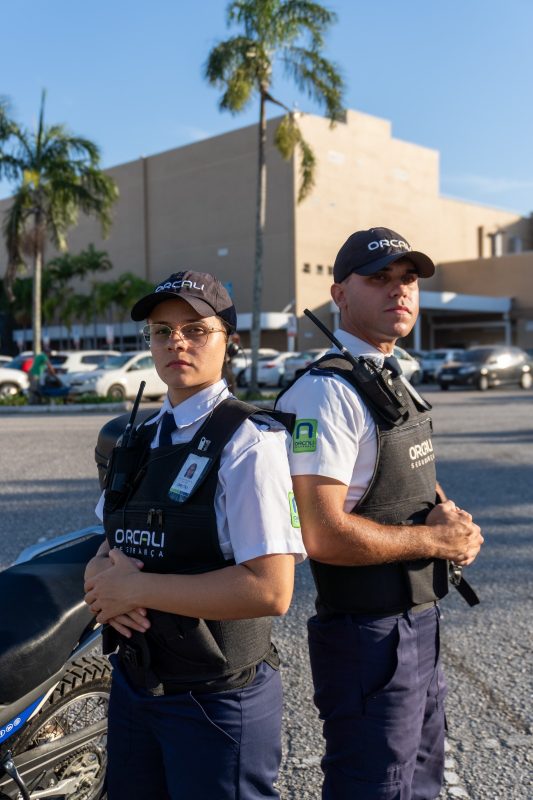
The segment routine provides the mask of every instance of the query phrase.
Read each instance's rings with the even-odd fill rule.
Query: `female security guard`
[[[232,398],[221,376],[228,334],[236,327],[236,312],[229,296],[219,280],[206,273],[185,272],[173,274],[133,307],[133,320],[149,320],[142,331],[151,348],[157,372],[169,389],[160,412],[137,428],[129,447],[115,447],[107,478],[107,488],[97,510],[102,513],[107,540],[86,568],[86,601],[100,622],[108,622],[118,637],[109,713],[108,754],[108,800],[137,797],[144,800],[226,798],[279,798],[274,782],[279,769],[282,694],[276,652],[270,640],[270,616],[286,613],[292,594],[295,561],[305,557],[286,458],[286,430],[279,422]]]

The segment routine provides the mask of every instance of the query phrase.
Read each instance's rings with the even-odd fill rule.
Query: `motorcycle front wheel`
[[[107,720],[109,694],[111,683],[111,668],[107,658],[97,655],[90,655],[74,661],[42,708],[21,733],[13,748],[14,758],[42,745],[51,745],[55,742],[60,746],[62,737],[81,732],[93,724]],[[43,773],[27,784],[31,799],[56,795],[62,796],[69,800],[102,800],[107,761],[106,740],[106,730],[101,730],[91,739],[81,744],[78,750]]]

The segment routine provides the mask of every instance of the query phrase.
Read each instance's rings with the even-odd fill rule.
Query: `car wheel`
[[[489,386],[489,381],[487,376],[485,375],[481,375],[478,380],[477,382],[477,386],[478,390],[483,391],[484,391],[488,390]]]
[[[533,384],[533,375],[529,372],[524,372],[521,376],[520,381],[520,385],[522,389],[530,389]]]
[[[444,391],[450,390],[449,389],[449,384],[444,383],[440,383],[440,389]]]
[[[241,388],[246,388],[248,384],[246,380],[246,378],[245,371],[241,371],[237,376],[236,381],[238,387]]]
[[[14,383],[10,382],[5,382],[0,385],[0,399],[4,398],[11,398],[16,396],[20,393],[20,389],[18,385]]]
[[[111,386],[108,390],[107,394],[107,398],[114,401],[122,401],[126,399],[126,392],[123,386],[119,385],[120,384],[116,384]]]

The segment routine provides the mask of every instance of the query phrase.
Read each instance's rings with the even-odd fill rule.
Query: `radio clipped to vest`
[[[346,368],[351,372],[353,381],[358,384],[365,397],[365,401],[386,420],[393,425],[401,425],[409,415],[409,409],[402,392],[398,392],[394,388],[392,380],[384,371],[379,369],[370,361],[364,358],[355,358],[309,309],[304,309],[304,313],[340,351],[350,366]]]
[[[129,420],[119,443],[113,450],[107,473],[105,492],[106,503],[109,503],[112,508],[122,504],[132,490],[142,462],[146,454],[146,446],[144,440],[139,437],[135,431],[134,424],[142,394],[146,385],[146,381],[141,381]]]

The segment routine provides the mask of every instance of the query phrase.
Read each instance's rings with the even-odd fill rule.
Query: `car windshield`
[[[485,362],[495,351],[489,348],[477,348],[475,349],[466,351],[462,356],[462,360],[466,362],[475,363]]]
[[[120,355],[111,357],[102,364],[100,368],[105,370],[121,368],[123,366],[132,358],[132,354],[122,354]]]

